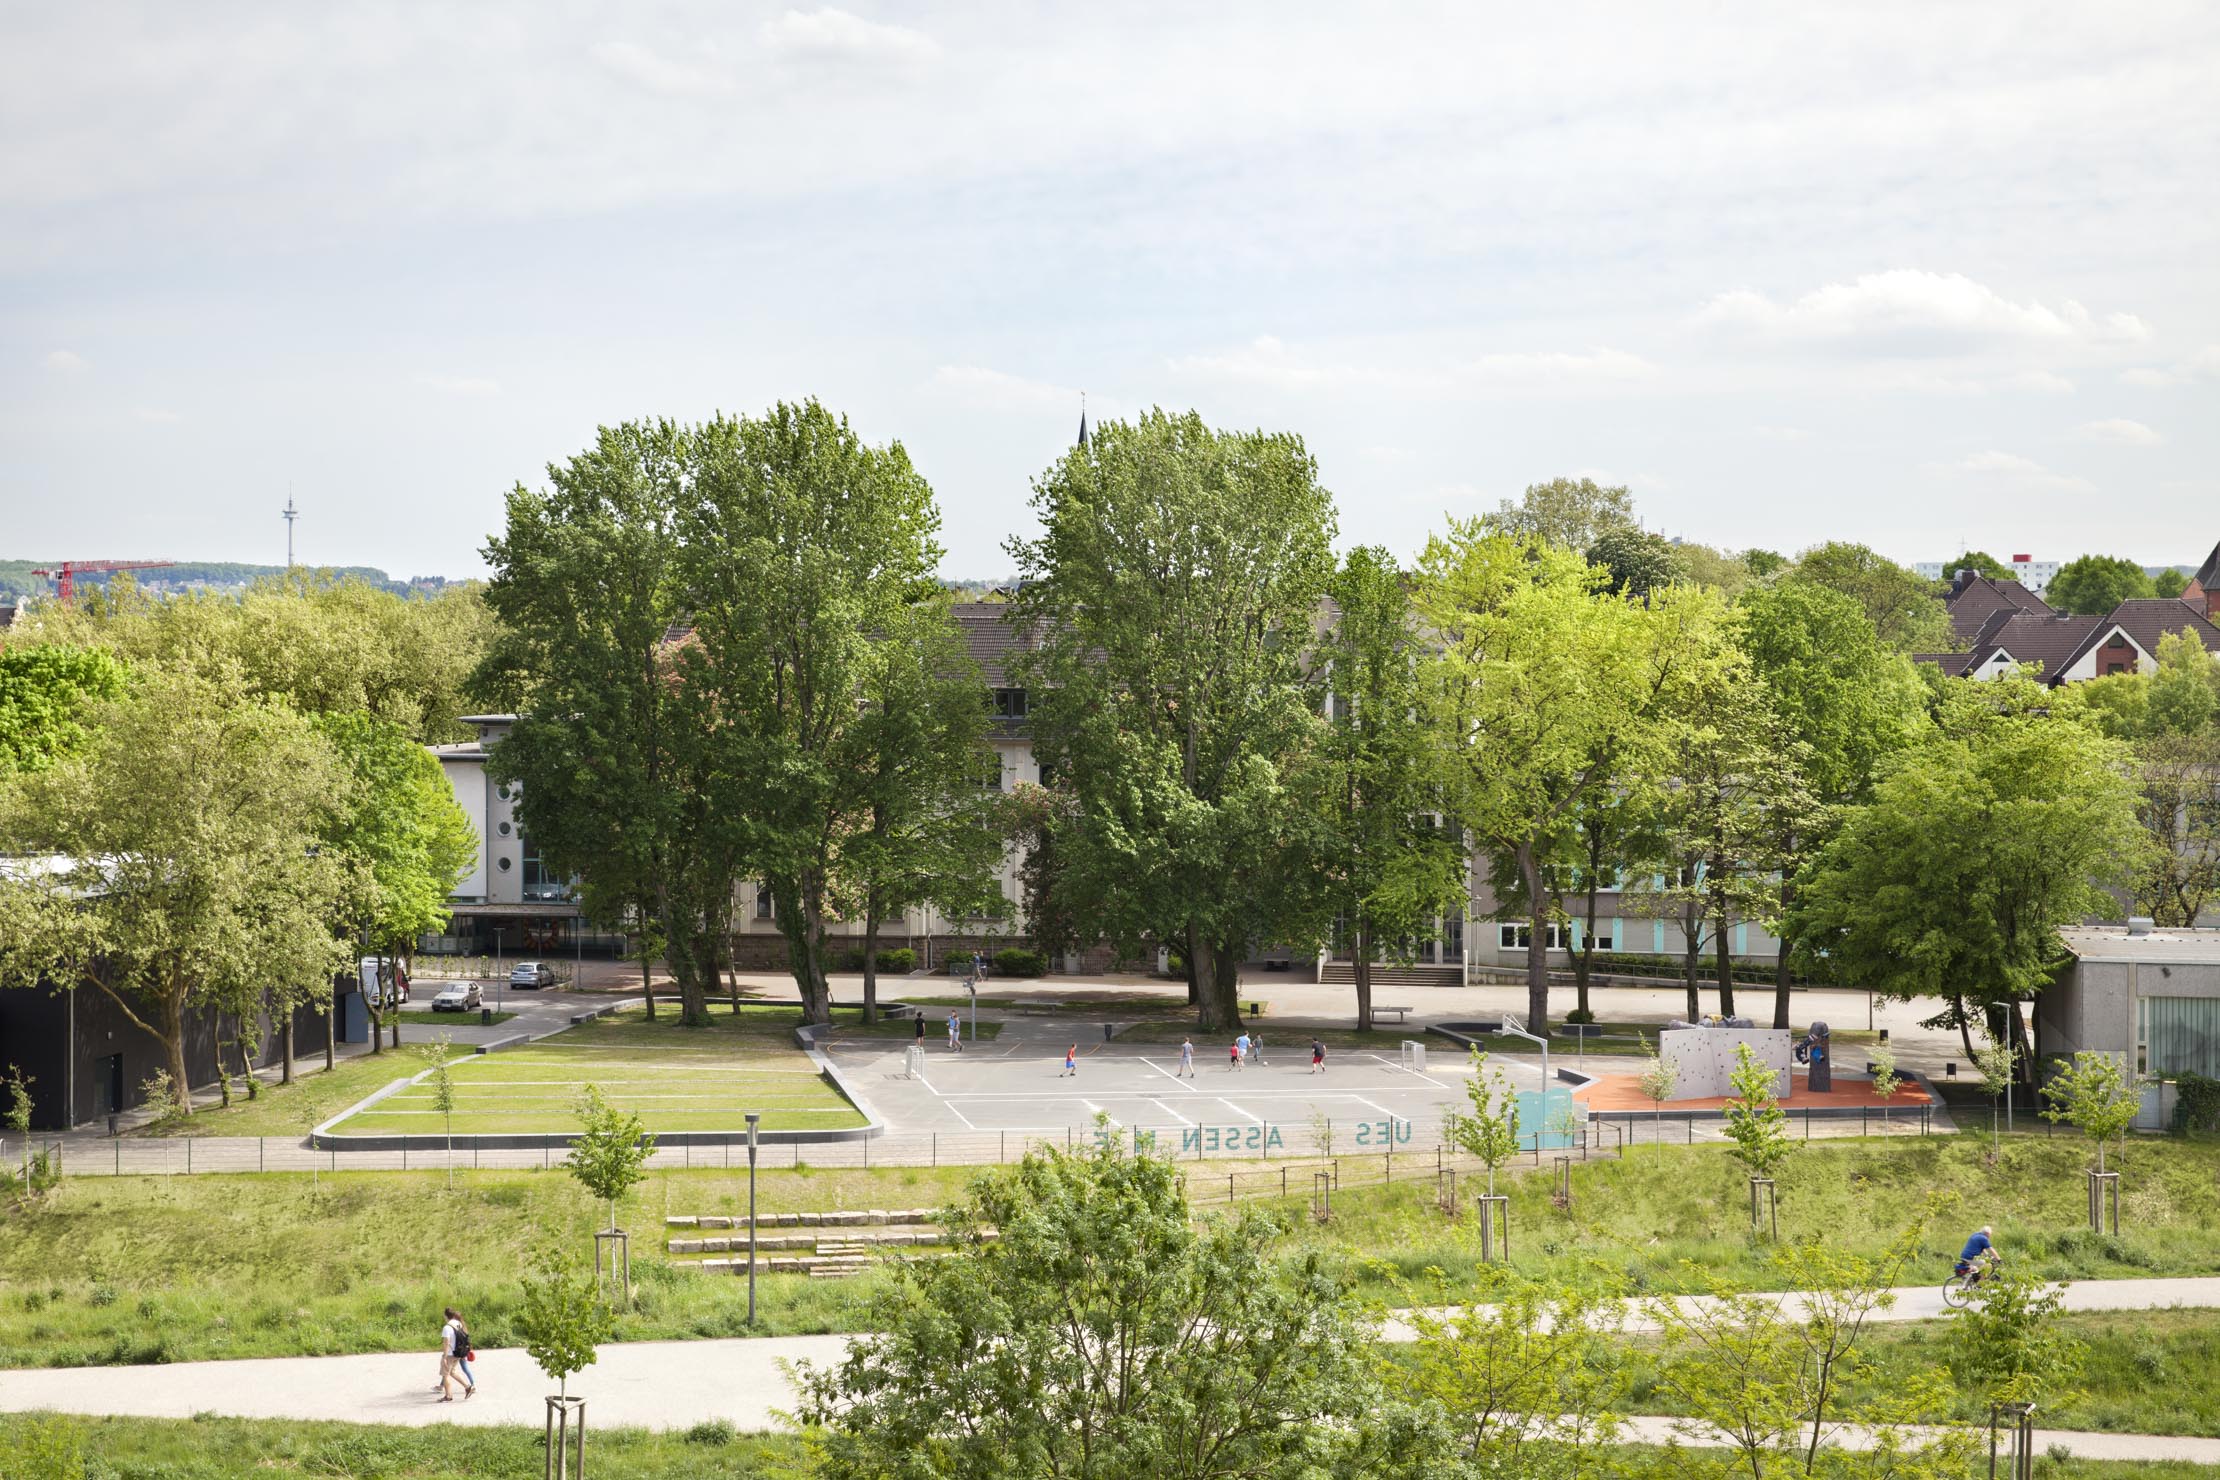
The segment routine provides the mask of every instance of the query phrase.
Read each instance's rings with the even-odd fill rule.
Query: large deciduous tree
[[[1392,556],[1381,548],[1361,547],[1349,553],[1330,585],[1334,608],[1313,660],[1326,724],[1307,783],[1320,809],[1324,895],[1353,964],[1359,1031],[1372,1028],[1372,963],[1404,953],[1407,942],[1433,933],[1440,915],[1466,907],[1461,851],[1453,821],[1440,821],[1445,804],[1417,689],[1419,647],[1404,579]]]
[[[1541,876],[1552,848],[1568,835],[1575,807],[1613,784],[1615,775],[1652,775],[1663,758],[1676,691],[1704,664],[1719,611],[1715,596],[1696,588],[1673,587],[1640,604],[1597,589],[1602,576],[1576,554],[1492,533],[1481,520],[1466,520],[1428,541],[1413,592],[1421,626],[1439,644],[1423,685],[1455,815],[1487,851],[1511,857],[1520,877],[1532,932],[1527,967],[1529,1028],[1540,1033],[1549,1019],[1545,933],[1554,904]]]
[[[1952,641],[1949,617],[1932,584],[1860,543],[1831,542],[1803,551],[1783,580],[1825,587],[1852,598],[1863,609],[1884,644],[1897,653],[1947,652]]]
[[[1790,910],[1805,862],[1824,844],[1841,809],[1866,800],[1882,763],[1918,735],[1926,722],[1922,687],[1909,661],[1885,643],[1856,599],[1818,583],[1791,581],[1751,589],[1737,603],[1739,643],[1785,732],[1783,739],[1797,747],[1809,806],[1782,811],[1768,851],[1779,876],[1774,928],[1779,939],[1772,1026],[1789,1027],[1793,924]]]
[[[45,643],[21,643],[0,649],[0,776],[39,770],[80,749],[89,737],[86,713],[95,702],[116,697],[123,689],[127,670],[114,656],[104,650]]]
[[[495,575],[485,599],[501,621],[500,637],[476,679],[482,693],[519,713],[511,733],[488,754],[489,770],[521,788],[520,819],[551,869],[582,879],[588,914],[611,926],[638,911],[644,932],[660,939],[678,989],[682,1024],[705,1025],[750,828],[711,728],[716,712],[695,680],[695,647],[684,631],[691,606],[680,568],[679,512],[692,500],[699,434],[665,420],[602,429],[593,446],[550,470],[546,491],[518,487],[508,496],[506,529],[486,546]]]
[[[2139,563],[2122,557],[2084,555],[2062,565],[2045,588],[2045,601],[2055,609],[2087,615],[2106,616],[2124,600],[2156,597],[2158,593],[2151,578]]]
[[[2146,843],[2137,822],[2133,758],[2127,747],[2069,716],[2051,714],[2045,689],[2015,677],[1952,688],[1934,734],[1906,752],[1809,867],[1793,916],[1798,958],[1889,998],[1960,997],[1981,1009],[2030,997],[2049,981],[2062,955],[2059,927],[2118,908],[2106,888],[2127,883]],[[2030,1062],[2021,1013],[2010,1011],[2013,1046]]]
[[[704,705],[704,731],[734,808],[755,823],[752,858],[771,891],[808,1020],[830,1022],[827,938],[844,903],[868,909],[874,873],[888,907],[968,868],[915,835],[948,800],[957,769],[976,764],[985,697],[977,674],[947,631],[953,619],[935,598],[939,518],[931,489],[899,443],[869,446],[836,414],[812,401],[777,405],[760,418],[720,417],[699,429],[691,497],[679,522],[684,579],[697,643],[685,656],[684,681]],[[975,824],[950,818],[951,832]]]
[[[15,967],[36,967],[72,988],[97,990],[161,1046],[180,1094],[189,1083],[185,1038],[195,1011],[243,1022],[320,997],[346,962],[349,949],[331,931],[343,882],[341,864],[320,844],[332,811],[352,783],[310,722],[274,701],[237,698],[237,678],[155,671],[100,708],[84,751],[24,780],[8,800],[3,834],[10,850],[55,855],[52,870],[12,873],[2,880]]]
[[[1183,952],[1205,1030],[1238,1024],[1238,963],[1308,887],[1308,809],[1289,776],[1318,738],[1303,676],[1321,598],[1332,573],[1332,502],[1300,440],[1287,434],[1216,432],[1195,415],[1152,412],[1131,423],[1109,422],[1036,479],[1033,505],[1044,527],[1040,538],[1009,543],[1025,579],[1012,619],[1033,624],[1042,646],[1026,663],[1037,754],[1070,801],[1054,837],[1059,873],[1087,931],[1134,951],[1154,939]]]
[[[1494,512],[1483,517],[1484,525],[1491,531],[1529,542],[1545,543],[1577,553],[1587,551],[1604,533],[1635,526],[1633,501],[1628,487],[1599,485],[1591,478],[1559,478],[1529,486],[1518,501],[1502,500]]]

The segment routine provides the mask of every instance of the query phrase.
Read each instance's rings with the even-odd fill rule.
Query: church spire
[[[1082,409],[1077,440],[1075,446],[1080,449],[1085,449],[1089,447],[1090,441],[1086,409],[1086,393],[1082,390]]]

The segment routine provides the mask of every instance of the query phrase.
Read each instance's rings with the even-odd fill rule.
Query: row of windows
[[[1531,931],[1529,923],[1499,923],[1499,947],[1503,949],[1528,949],[1531,942]],[[1553,921],[1546,926],[1546,950],[1563,949],[1563,933],[1561,925]],[[1594,939],[1595,950],[1610,951],[1615,949],[1614,936],[1608,932],[1599,930]]]

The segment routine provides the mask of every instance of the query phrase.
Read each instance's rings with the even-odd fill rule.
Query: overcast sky
[[[300,501],[303,560],[472,575],[506,489],[583,446],[599,423],[822,397],[872,441],[901,439],[940,494],[950,575],[1005,573],[1004,537],[1028,526],[1028,480],[1072,440],[1083,387],[1098,418],[1156,404],[1303,435],[1339,501],[1341,537],[1413,552],[1431,527],[1560,473],[1629,483],[1654,528],[1734,548],[1858,538],[1906,561],[1945,558],[1967,540],[1994,553],[2197,561],[2220,537],[2220,6],[2180,5],[1173,5],[329,4],[48,4],[0,2],[0,556],[282,560],[287,490]]]

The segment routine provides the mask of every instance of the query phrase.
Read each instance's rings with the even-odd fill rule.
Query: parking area
[[[1444,1110],[1466,1105],[1467,1064],[1436,1039],[1423,1070],[1407,1067],[1399,1051],[1330,1051],[1324,1074],[1313,1074],[1304,1046],[1273,1047],[1267,1062],[1233,1069],[1225,1055],[1197,1052],[1192,1076],[1181,1075],[1177,1048],[1137,1048],[1120,1044],[1080,1045],[1074,1074],[1063,1072],[1063,1053],[1070,1040],[1014,1034],[1006,1027],[1004,1038],[951,1051],[938,1039],[923,1051],[923,1074],[916,1074],[904,1048],[883,1043],[843,1043],[832,1050],[846,1075],[893,1131],[1053,1133],[1090,1128],[1101,1115],[1117,1130],[1151,1132],[1190,1151],[1315,1149],[1322,1133],[1349,1150],[1431,1136]],[[1538,1067],[1504,1059],[1496,1063],[1520,1090],[1540,1088]]]

